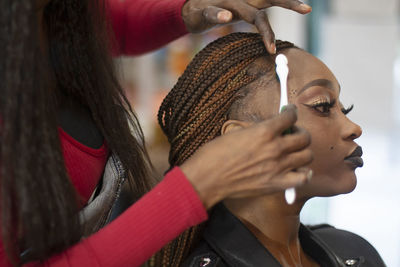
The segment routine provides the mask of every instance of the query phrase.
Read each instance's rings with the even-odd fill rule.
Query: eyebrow
[[[309,88],[316,86],[319,86],[327,88],[331,90],[335,90],[335,87],[332,81],[325,79],[317,79],[308,83],[299,91],[297,95],[299,95]],[[340,84],[339,86],[339,92],[340,90]]]

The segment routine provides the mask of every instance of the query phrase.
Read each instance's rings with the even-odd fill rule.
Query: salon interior
[[[364,167],[357,170],[358,184],[354,192],[332,198],[315,198],[308,202],[302,212],[302,222],[306,224],[328,223],[336,227],[357,233],[374,245],[388,266],[400,266],[400,100],[400,0],[311,0],[305,1],[313,7],[313,13],[303,16],[277,8],[271,8],[269,17],[277,39],[288,40],[305,49],[323,60],[337,76],[342,88],[341,100],[346,107],[354,103],[354,110],[348,115],[363,128],[363,136],[357,141],[363,148]],[[116,59],[116,63],[120,70],[120,79],[139,117],[145,133],[147,145],[154,165],[160,176],[168,167],[168,145],[156,121],[157,110],[163,98],[172,87],[195,53],[211,41],[233,31],[255,31],[250,26],[238,23],[231,26],[220,27],[201,35],[192,35],[184,37],[157,51],[140,57],[130,58],[125,57]]]

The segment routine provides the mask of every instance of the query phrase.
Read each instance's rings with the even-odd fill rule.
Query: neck
[[[283,194],[279,193],[273,195],[242,200],[232,199],[223,201],[225,205],[235,216],[248,222],[269,238],[277,242],[284,244],[289,244],[297,240],[300,223],[300,219],[299,214],[305,202],[297,202],[292,205],[288,205],[285,201]]]
[[[282,263],[288,262],[301,263],[304,253],[301,248],[298,235],[300,224],[300,219],[299,215],[305,201],[300,201],[296,202],[292,205],[288,205],[285,200],[283,193],[242,200],[230,199],[224,201],[225,206],[237,217],[243,222],[246,226],[269,251]]]

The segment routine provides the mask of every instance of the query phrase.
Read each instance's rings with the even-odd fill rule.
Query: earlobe
[[[249,123],[247,122],[236,120],[228,120],[222,125],[221,130],[221,135],[227,134],[227,133],[231,132],[245,128],[249,126]]]

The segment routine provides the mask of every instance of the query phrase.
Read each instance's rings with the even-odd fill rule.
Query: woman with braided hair
[[[335,77],[327,67],[315,57],[287,42],[276,41],[277,52],[287,55],[289,64],[288,93],[290,102],[297,107],[299,117],[294,132],[304,128],[311,134],[311,148],[315,158],[307,167],[311,168],[313,176],[310,182],[297,188],[297,197],[293,206],[286,203],[283,192],[262,196],[238,199],[229,197],[210,211],[210,220],[203,225],[194,227],[186,231],[157,254],[153,259],[154,266],[244,266],[249,267],[276,266],[385,266],[377,251],[366,241],[357,235],[328,226],[306,227],[300,223],[299,214],[306,201],[314,196],[332,196],[351,192],[356,186],[355,168],[362,166],[362,150],[355,142],[362,132],[360,127],[345,116],[352,108],[344,108],[339,99],[340,87]],[[234,33],[214,41],[198,53],[161,104],[158,116],[159,122],[171,145],[169,160],[171,167],[189,162],[196,151],[218,136],[230,135],[263,120],[276,116],[279,110],[280,87],[275,70],[275,56],[268,53],[263,44],[261,36],[255,33]],[[290,158],[300,156],[304,151],[298,152],[278,158],[273,164],[280,165],[289,172]],[[286,147],[275,143],[273,147],[277,154]],[[294,134],[280,135],[281,140],[292,139]],[[230,175],[229,170],[225,177]]]

